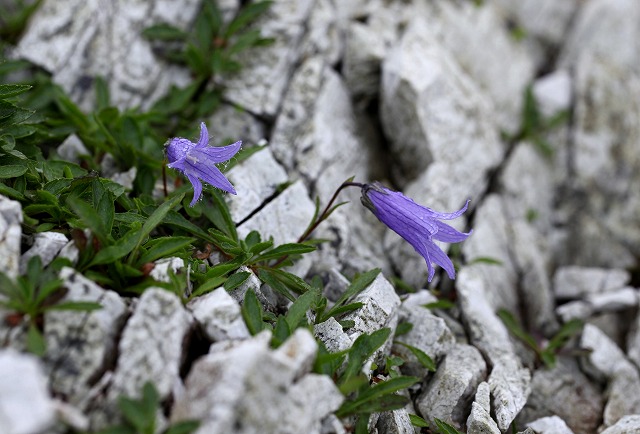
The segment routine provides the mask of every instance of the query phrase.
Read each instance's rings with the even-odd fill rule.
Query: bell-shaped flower
[[[234,187],[216,166],[216,164],[225,162],[232,158],[240,149],[242,142],[238,141],[230,145],[222,147],[215,147],[209,146],[209,136],[206,125],[202,121],[200,136],[198,143],[194,143],[184,138],[177,137],[170,140],[165,148],[167,158],[169,162],[168,167],[182,172],[192,184],[194,189],[194,194],[190,205],[193,206],[201,196],[202,190],[201,180],[229,193],[236,194]]]
[[[452,213],[441,213],[420,205],[399,192],[393,191],[376,182],[372,184],[365,184],[362,188],[362,203],[382,222],[412,245],[417,252],[425,259],[429,273],[428,279],[430,283],[435,274],[434,263],[443,268],[451,279],[455,279],[455,271],[452,261],[433,240],[449,243],[456,243],[465,240],[472,232],[462,233],[440,220],[451,220],[460,216],[466,211],[469,201],[459,211]]]

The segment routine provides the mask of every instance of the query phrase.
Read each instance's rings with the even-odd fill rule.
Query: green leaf
[[[577,319],[573,319],[563,324],[558,332],[551,338],[545,349],[546,350],[554,352],[563,346],[572,337],[578,334],[582,329],[584,325],[583,321]]]
[[[195,420],[188,420],[184,421],[177,422],[170,426],[163,434],[190,434],[196,431],[200,427],[200,422]]]
[[[310,245],[295,243],[286,244],[280,245],[269,251],[260,255],[253,260],[253,262],[257,262],[269,260],[274,259],[278,259],[283,256],[297,255],[302,254],[308,253],[316,250],[316,247]]]
[[[0,182],[0,194],[1,194],[15,200],[23,201],[25,200],[25,196],[23,194],[16,190]]]
[[[439,432],[442,434],[463,434],[455,428],[447,423],[437,418],[434,418],[434,421],[437,427]]]
[[[247,271],[239,272],[232,275],[224,282],[224,286],[225,290],[230,291],[240,286],[250,277],[252,273]]]
[[[106,189],[102,183],[97,177],[92,180],[92,204],[98,215],[103,223],[104,229],[107,236],[111,233],[115,214],[114,199],[110,192]]]
[[[0,179],[13,178],[20,176],[27,172],[28,168],[26,165],[2,165],[0,168]]]
[[[489,257],[478,257],[474,259],[468,264],[482,263],[490,265],[503,265],[502,261],[498,259]]]
[[[376,279],[381,270],[377,268],[362,274],[355,278],[336,302],[333,307],[322,316],[322,319],[316,321],[322,322],[332,316],[336,315],[336,312],[345,302],[365,289]]]
[[[148,39],[166,41],[182,41],[186,40],[188,36],[187,33],[176,27],[164,23],[151,26],[143,30],[142,35]]]
[[[430,356],[420,349],[405,343],[397,341],[393,343],[403,346],[411,351],[413,355],[417,358],[420,364],[427,369],[432,372],[436,372],[436,366],[433,360]]]
[[[263,316],[263,311],[262,306],[258,300],[254,291],[250,287],[246,292],[241,310],[242,315],[249,331],[253,335],[255,335],[264,329]]]
[[[396,405],[403,406],[407,403],[407,398],[400,396],[394,394],[411,386],[420,380],[418,377],[400,376],[379,383],[370,387],[358,395],[356,399],[344,403],[336,413],[337,417],[342,417],[357,413],[372,413],[394,409]]]
[[[196,239],[191,237],[173,236],[166,237],[161,237],[151,240],[145,244],[146,252],[141,256],[137,262],[138,265],[140,265],[154,261],[161,258],[167,257],[193,244]]]
[[[171,209],[180,203],[184,196],[184,192],[169,199],[159,206],[148,218],[139,232],[137,242],[129,259],[129,263],[131,263],[135,253],[145,239],[148,237],[152,230],[156,228],[163,220]]]
[[[449,300],[443,299],[439,299],[438,301],[430,303],[428,303],[422,306],[428,309],[451,309],[455,307],[455,303]]]
[[[16,96],[29,90],[34,86],[22,84],[0,84],[0,99],[6,99],[10,97]]]
[[[427,427],[430,425],[421,417],[414,414],[409,413],[409,418],[412,425],[420,428]]]
[[[288,299],[293,302],[295,298],[292,294],[291,290],[286,285],[279,281],[275,274],[274,275],[273,270],[260,269],[258,272],[258,276],[261,281],[267,284],[274,290],[278,292],[282,295]]]
[[[114,244],[101,249],[93,258],[89,265],[90,266],[111,263],[129,254],[134,248],[138,242],[139,234],[141,226],[139,223],[135,223],[128,232],[114,243]]]
[[[388,328],[383,328],[370,334],[364,334],[359,336],[355,341],[349,353],[348,362],[344,372],[340,381],[341,384],[359,373],[362,368],[363,363],[379,348],[386,342],[390,335],[391,330]]]
[[[46,349],[46,343],[44,338],[42,334],[34,324],[30,324],[27,334],[26,342],[27,350],[32,353],[36,355],[41,357],[45,355]]]
[[[91,231],[99,240],[102,245],[105,246],[109,245],[108,238],[109,234],[106,229],[104,222],[93,207],[81,199],[75,196],[69,196],[66,201],[69,206],[72,210],[79,218],[82,223],[91,230]]]
[[[396,328],[395,334],[395,338],[396,337],[409,333],[413,328],[413,324],[409,322],[400,322]]]
[[[227,205],[221,194],[217,191],[213,190],[212,193],[213,204],[206,202],[204,204],[203,211],[206,217],[220,230],[235,241],[238,241],[236,226],[232,219]]]
[[[502,321],[510,332],[533,350],[539,355],[540,353],[540,349],[537,343],[533,337],[524,331],[518,322],[515,318],[511,313],[504,309],[500,309],[497,314]]]
[[[303,294],[299,297],[296,300],[289,308],[285,316],[285,318],[291,330],[295,330],[305,317],[306,319],[306,314],[320,294],[314,289]]]
[[[203,295],[213,290],[218,288],[223,285],[226,281],[228,277],[216,276],[216,277],[208,279],[202,284],[191,294],[190,299]]]
[[[242,28],[252,22],[265,12],[271,5],[272,1],[262,1],[250,4],[241,9],[237,16],[230,22],[226,29],[225,36],[228,37],[238,32]]]
[[[91,311],[95,310],[102,309],[103,306],[97,302],[79,301],[67,301],[65,302],[60,302],[56,304],[46,307],[46,310],[58,310],[81,311]]]

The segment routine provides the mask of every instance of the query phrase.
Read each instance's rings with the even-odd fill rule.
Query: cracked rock
[[[628,271],[621,269],[598,268],[577,266],[567,266],[558,269],[553,278],[553,284],[556,298],[561,299],[576,299],[583,298],[590,295],[609,292],[620,289],[627,285],[631,278]]]
[[[532,422],[528,423],[528,427],[532,429],[539,434],[575,434],[560,417],[556,416],[549,416],[547,417],[541,418]]]
[[[205,333],[208,338],[214,341],[218,341],[232,339],[244,339],[250,336],[245,323],[242,317],[239,303],[231,297],[225,289],[221,287],[211,292],[191,300],[187,306],[192,312],[194,317]]]
[[[469,411],[469,407],[479,383],[484,380],[487,370],[483,357],[475,347],[467,345],[456,345],[447,353],[433,377],[429,380],[425,389],[416,399],[416,404],[421,414],[435,424],[434,419],[437,418],[459,428],[465,423]]]
[[[24,253],[20,259],[20,274],[26,273],[27,265],[30,259],[35,256],[40,256],[43,266],[47,266],[58,254],[61,250],[68,242],[66,236],[57,232],[43,232],[35,234],[33,245]]]
[[[466,422],[468,434],[498,434],[501,432],[496,423],[491,417],[490,412],[490,388],[487,382],[483,382],[478,385],[474,401],[471,406],[471,411]]]
[[[414,428],[410,420],[407,410],[403,409],[391,411],[381,413],[378,419],[376,426],[378,433],[391,434],[415,434]]]
[[[627,434],[640,432],[640,415],[626,415],[620,419],[617,423],[601,432],[601,434]]]
[[[172,420],[197,419],[202,422],[196,433],[203,434],[217,432],[274,433],[319,433],[322,420],[338,408],[344,399],[330,378],[308,372],[315,358],[316,342],[307,330],[298,329],[278,350],[269,350],[270,332],[265,332],[246,340],[213,345],[209,354],[197,360],[186,380],[185,395],[178,397],[172,413]]]
[[[81,311],[49,310],[44,315],[44,335],[47,345],[46,359],[50,380],[50,387],[57,393],[68,398],[69,403],[83,407],[87,402],[93,384],[113,362],[116,351],[118,334],[128,313],[126,305],[116,292],[102,288],[70,267],[65,267],[59,273],[67,292],[61,301],[86,302],[100,302],[101,309],[85,312]]]

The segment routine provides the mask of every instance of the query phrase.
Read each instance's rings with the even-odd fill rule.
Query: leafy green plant
[[[119,397],[118,402],[118,406],[122,414],[124,421],[122,425],[114,426],[101,431],[100,434],[156,434],[157,412],[160,407],[160,399],[156,389],[152,383],[148,382],[143,386],[142,395],[139,399],[134,399],[123,396]],[[199,421],[182,421],[174,424],[162,431],[162,434],[189,434],[195,432],[199,426]]]
[[[552,157],[554,153],[554,148],[545,137],[546,134],[566,123],[569,117],[569,112],[565,110],[560,111],[548,118],[545,118],[540,111],[531,86],[528,86],[525,90],[524,102],[523,104],[520,129],[514,136],[508,137],[510,141],[514,142],[523,141],[530,141],[535,145],[542,155],[548,158]],[[517,33],[519,38],[521,33]]]
[[[26,346],[30,352],[42,356],[46,350],[45,342],[41,331],[43,314],[47,311],[56,310],[88,311],[102,308],[99,303],[74,301],[59,301],[66,294],[61,280],[56,275],[65,260],[58,260],[47,268],[43,268],[40,256],[34,256],[28,262],[26,274],[14,280],[0,271],[0,305],[14,314],[9,322],[19,323],[26,319],[28,326]]]
[[[178,120],[200,118],[214,111],[220,105],[223,89],[217,78],[237,73],[242,66],[238,56],[249,48],[263,46],[272,42],[272,39],[262,37],[259,29],[254,29],[249,26],[266,12],[271,5],[272,1],[261,1],[247,4],[241,8],[233,19],[226,23],[215,1],[203,1],[202,8],[190,32],[186,32],[168,24],[159,24],[145,29],[143,35],[154,43],[158,53],[170,61],[190,68],[194,76],[193,82],[184,88],[173,87],[168,95],[155,104],[152,111],[167,116],[180,113]]]
[[[513,315],[507,311],[502,309],[498,311],[498,315],[509,331],[513,335],[535,352],[538,361],[544,363],[547,368],[554,368],[556,361],[556,356],[562,349],[570,339],[581,331],[583,326],[583,322],[576,319],[571,320],[562,325],[560,329],[547,343],[543,348],[535,338],[525,331]]]

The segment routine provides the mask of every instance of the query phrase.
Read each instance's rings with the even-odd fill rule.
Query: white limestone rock
[[[640,415],[626,415],[613,425],[601,432],[601,434],[627,434],[640,432]]]
[[[350,348],[353,342],[347,333],[344,332],[342,327],[334,317],[330,317],[329,319],[314,326],[314,334],[317,339],[321,341],[329,352],[339,352]]]
[[[478,385],[474,401],[471,406],[471,411],[466,423],[468,434],[497,434],[501,433],[495,421],[491,418],[490,411],[490,388],[487,382],[483,382]]]
[[[11,349],[0,349],[0,432],[8,434],[31,434],[47,432],[52,429],[55,421],[55,405],[49,394],[47,380],[39,360],[34,356],[20,353]]]
[[[464,425],[477,387],[485,377],[488,370],[481,354],[475,347],[467,345],[455,345],[446,355],[444,359],[440,364],[434,376],[427,382],[426,387],[416,400],[417,407],[422,415],[430,420],[435,429],[435,417],[459,428]]]
[[[549,416],[547,417],[541,418],[529,423],[528,422],[528,427],[532,429],[539,434],[573,434],[573,432],[561,418],[557,416]]]
[[[533,374],[531,386],[531,393],[527,399],[527,403],[518,416],[516,422],[517,426],[527,426],[533,421],[556,415],[564,421],[569,428],[578,433],[585,433],[596,432],[601,422],[604,408],[604,399],[599,386],[595,384],[581,371],[577,362],[573,358],[557,356],[555,368],[537,369]]]
[[[71,134],[58,146],[57,151],[58,155],[62,160],[71,162],[77,164],[79,163],[80,159],[79,157],[83,155],[90,155],[90,152],[76,134]]]
[[[23,219],[21,206],[19,202],[12,200],[0,195],[0,269],[10,278],[17,278],[19,270],[21,247],[21,224]]]
[[[110,382],[110,386],[106,396],[98,399],[91,404],[95,410],[91,415],[92,429],[101,429],[108,424],[112,425],[120,413],[116,408],[117,398],[122,395],[132,398],[139,398],[146,381],[153,383],[162,401],[171,396],[174,386],[180,382],[180,369],[183,356],[183,349],[187,335],[193,323],[193,318],[186,310],[177,296],[164,289],[149,287],[140,297],[133,314],[127,322],[118,345],[118,360]]]
[[[252,216],[238,227],[238,235],[242,238],[246,237],[251,230],[256,230],[266,238],[273,236],[274,245],[296,242],[311,221],[315,207],[301,181],[297,181],[287,188],[268,204],[258,213]]]
[[[376,427],[379,433],[392,434],[415,434],[414,428],[410,420],[408,413],[406,409],[398,409],[400,410],[389,411],[381,413],[376,424]]]
[[[249,337],[249,332],[242,317],[239,303],[231,297],[225,289],[221,287],[216,290],[193,299],[188,303],[187,307],[192,313],[196,321],[203,330],[208,338],[214,341],[218,341],[232,339],[245,339]]]
[[[492,99],[495,104],[497,121],[501,127],[509,131],[516,131],[519,126],[524,89],[534,77],[535,66],[524,45],[519,43],[511,36],[503,23],[499,11],[492,2],[486,2],[480,7],[468,2],[422,2],[417,4],[426,6],[425,16],[429,16],[430,28],[440,42],[453,56],[462,68]],[[508,58],[508,67],[504,66]]]
[[[640,216],[637,212],[640,202],[640,192],[629,187],[640,182],[640,158],[636,145],[640,139],[640,124],[636,121],[640,114],[640,103],[630,95],[640,92],[640,67],[629,64],[632,60],[626,52],[630,46],[626,45],[607,48],[608,54],[600,53],[602,47],[594,54],[588,51],[579,56],[575,65],[575,99],[572,122],[570,163],[570,189],[560,198],[563,210],[567,215],[567,242],[561,262],[582,265],[625,268],[635,266],[640,250]],[[639,26],[627,22],[640,10],[638,3],[623,1],[608,2],[594,1],[589,4],[616,8],[624,3],[628,8],[618,17],[625,22],[615,22],[619,27],[615,34],[619,35],[628,30],[625,26]],[[598,29],[614,24],[606,22],[607,11],[602,11]],[[589,41],[580,40],[580,46],[589,47]],[[602,34],[598,44],[607,40]]]
[[[630,360],[640,369],[640,312],[636,314],[635,318],[632,323],[631,327],[627,336],[627,355]]]
[[[640,396],[633,391],[640,390],[640,376],[635,366],[625,356],[622,350],[598,328],[590,324],[585,324],[580,343],[581,347],[592,350],[583,362],[583,369],[595,378],[608,381],[607,398],[603,416],[603,423],[605,427],[611,426],[625,415],[640,413]]]
[[[157,281],[169,283],[171,281],[169,274],[170,272],[175,274],[184,268],[184,261],[182,258],[174,257],[160,259],[154,262],[154,267],[148,275]]]
[[[478,348],[492,366],[492,370],[487,381],[491,387],[497,424],[501,431],[506,430],[525,404],[531,390],[530,385],[531,375],[528,369],[523,368],[516,354],[510,339],[509,333],[488,302],[486,294],[486,288],[492,285],[491,279],[487,279],[478,271],[478,264],[461,268],[457,281],[457,285],[460,308],[469,334],[471,344]]]
[[[101,376],[113,362],[120,330],[128,313],[126,304],[117,293],[99,286],[72,268],[64,267],[59,274],[67,291],[61,302],[71,301],[78,302],[96,302],[102,305],[101,309],[85,312],[79,311],[47,310],[44,317],[44,336],[47,346],[47,351],[45,356],[51,389],[65,397],[69,403],[82,407],[86,405],[94,381]]]
[[[304,57],[308,57],[320,55],[331,65],[336,65],[341,59],[344,49],[343,25],[338,14],[338,7],[334,0],[316,0],[308,20],[307,28],[302,43],[302,51]]]
[[[399,321],[414,325],[409,332],[396,338],[396,342],[391,350],[405,361],[401,369],[409,375],[423,377],[429,373],[408,348],[400,344],[400,342],[422,350],[436,362],[448,353],[454,347],[455,337],[442,318],[438,317],[422,306],[414,306],[403,303],[399,311]]]
[[[248,111],[236,106],[230,104],[222,103],[208,119],[206,124],[210,126],[210,130],[217,143],[222,140],[225,144],[232,143],[238,140],[242,140],[243,144],[243,148],[261,144],[266,138],[265,124]]]
[[[384,36],[379,30],[374,28],[370,25],[357,22],[350,22],[346,30],[346,39],[342,70],[346,85],[353,96],[367,101],[377,96],[380,88],[381,72],[381,65],[387,50]]]
[[[225,90],[225,99],[259,116],[273,117],[278,111],[295,66],[299,61],[302,50],[302,41],[307,23],[316,0],[284,0],[273,3],[265,14],[254,23],[255,28],[259,29],[262,36],[274,39],[274,43],[268,46],[257,47],[241,53],[240,60],[244,67],[240,72],[224,80]]]
[[[20,274],[26,273],[28,261],[35,256],[40,256],[43,266],[47,266],[58,254],[61,250],[68,242],[68,240],[64,234],[56,232],[41,232],[34,235],[33,245],[20,257]]]
[[[362,307],[345,315],[342,319],[354,321],[354,326],[348,329],[347,333],[352,340],[363,334],[370,334],[382,328],[387,327],[395,329],[398,319],[398,309],[400,305],[400,300],[396,293],[394,288],[381,273],[375,279],[368,287],[353,298],[352,302],[358,302],[363,303]]]
[[[315,341],[307,330],[299,329],[277,350],[269,350],[270,332],[264,332],[252,338],[223,345],[214,345],[210,353],[196,361],[186,381],[185,394],[177,399],[172,412],[172,420],[196,419],[202,421],[197,434],[216,432],[309,433],[319,433],[322,420],[338,408],[344,398],[328,377],[308,373],[315,356]]]
[[[156,58],[149,42],[140,35],[146,27],[164,22],[186,29],[197,13],[198,1],[190,0],[178,4],[167,0],[141,1],[117,1],[105,3],[99,0],[56,0],[44,2],[35,12],[16,49],[15,56],[25,58],[53,73],[53,81],[60,84],[73,100],[87,110],[92,109],[94,99],[92,82],[95,75],[104,77],[109,88],[112,103],[121,108],[131,108],[137,105],[147,109],[153,102],[166,93],[172,84],[182,85],[189,82],[188,72]]]
[[[233,221],[237,223],[241,222],[263,205],[276,193],[279,186],[288,180],[287,174],[274,158],[270,148],[266,148],[253,155],[247,160],[228,171],[226,175],[236,189],[237,195],[233,196],[227,195],[225,198]]]
[[[572,101],[572,78],[569,72],[564,69],[559,69],[548,74],[536,80],[532,87],[532,91],[538,105],[538,108],[543,116],[550,117],[556,114],[560,111],[570,109]]]
[[[489,263],[477,262],[473,264],[475,273],[481,273],[484,281],[489,283],[485,296],[493,309],[503,308],[511,312],[518,312],[518,296],[517,292],[518,276],[517,268],[512,250],[512,233],[510,229],[511,220],[508,216],[506,209],[507,200],[501,196],[494,194],[487,196],[477,210],[475,216],[472,235],[462,243],[462,251],[468,263],[472,263],[476,260],[482,258],[489,258],[500,263]]]
[[[461,69],[448,51],[444,49],[433,34],[429,24],[419,17],[415,17],[398,45],[389,52],[382,65],[381,118],[385,134],[389,138],[392,152],[399,162],[397,177],[403,183],[418,178],[414,184],[421,194],[413,199],[424,204],[423,198],[430,198],[429,203],[435,209],[453,210],[459,208],[466,199],[475,197],[485,189],[487,171],[499,163],[503,154],[494,121],[489,114],[494,112],[491,103]]]
[[[561,299],[580,299],[590,295],[610,292],[621,289],[629,282],[631,277],[628,271],[621,269],[614,269],[574,266],[567,266],[558,269],[554,275],[553,280],[553,285],[556,298]]]

